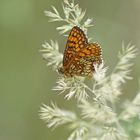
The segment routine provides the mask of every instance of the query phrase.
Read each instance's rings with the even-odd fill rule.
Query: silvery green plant
[[[69,78],[60,74],[56,84],[56,86],[52,89],[64,94],[64,99],[67,100],[72,99],[77,101],[76,106],[80,110],[80,115],[73,112],[69,110],[64,109],[60,109],[57,105],[52,102],[50,106],[43,104],[40,108],[40,118],[46,123],[48,128],[57,128],[58,126],[67,125],[71,133],[67,139],[68,140],[140,140],[140,122],[136,123],[140,118],[140,90],[132,101],[124,101],[118,106],[115,105],[118,104],[120,95],[123,94],[122,89],[122,85],[128,80],[133,79],[130,75],[132,65],[133,65],[132,61],[136,56],[137,50],[135,46],[130,43],[126,46],[122,42],[122,49],[118,55],[118,62],[113,70],[109,75],[107,72],[108,68],[104,66],[104,63],[98,65],[94,64],[95,70],[94,74],[92,79],[88,79],[84,77],[77,76]],[[50,22],[58,21],[64,22],[63,26],[55,28],[62,34],[63,34],[70,30],[74,25],[78,26],[86,32],[87,32],[89,27],[93,26],[92,19],[89,18],[84,21],[84,17],[86,12],[81,9],[78,4],[75,4],[73,0],[72,1],[64,0],[63,7],[64,17],[62,17],[54,6],[52,6],[52,11],[45,11],[45,15],[50,18]],[[59,47],[58,42],[50,40],[52,41],[50,43],[46,42],[42,45],[41,51],[44,59],[47,60],[47,65],[52,66],[53,70],[57,71],[58,66],[62,63],[63,54],[59,52]],[[87,84],[86,80],[91,80],[91,85]],[[134,122],[136,125],[132,126]],[[127,128],[134,128],[130,129]]]

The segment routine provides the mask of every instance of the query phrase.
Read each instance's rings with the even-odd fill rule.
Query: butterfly
[[[83,77],[89,76],[90,78],[93,74],[95,70],[94,67],[94,63],[98,64],[102,63],[102,51],[100,45],[97,43],[88,43],[87,37],[86,36],[82,30],[77,26],[74,26],[71,30],[68,37],[65,50],[64,51],[63,62],[61,68],[60,66],[58,70],[62,75],[63,73],[66,77],[81,76],[85,76]]]

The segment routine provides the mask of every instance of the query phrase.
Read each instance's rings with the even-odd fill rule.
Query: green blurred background
[[[40,107],[42,103],[50,104],[50,101],[55,101],[61,107],[75,109],[72,100],[66,103],[63,98],[63,95],[59,96],[50,90],[55,84],[56,78],[58,77],[56,73],[51,70],[51,68],[46,67],[46,63],[42,59],[39,49],[44,41],[49,41],[50,39],[57,40],[62,50],[64,49],[66,38],[58,34],[55,29],[58,23],[48,23],[48,18],[44,16],[44,10],[51,10],[51,5],[54,5],[61,13],[62,11],[61,6],[62,0],[14,0],[0,0],[0,140],[60,140],[58,139],[64,140],[67,134],[63,129],[58,129],[54,131],[49,130],[39,118],[38,113]],[[88,35],[101,44],[103,51],[104,60],[111,70],[117,62],[117,53],[121,48],[122,40],[127,44],[130,41],[139,48],[140,44],[140,0],[79,0],[75,1],[84,9],[87,9],[87,17],[93,17],[95,26],[89,29]],[[139,53],[137,57],[134,61],[135,62],[132,73],[134,79],[125,84],[124,89],[125,95],[121,98],[133,98],[138,89],[138,80],[140,68],[139,62],[140,58]]]

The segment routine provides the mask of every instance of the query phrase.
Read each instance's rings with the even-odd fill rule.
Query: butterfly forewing
[[[67,41],[65,50],[64,54],[63,65],[65,66],[69,65],[69,64],[72,60],[72,59],[76,54],[78,52],[87,44],[87,39],[84,33],[79,27],[75,26],[74,26],[69,34],[68,40]]]

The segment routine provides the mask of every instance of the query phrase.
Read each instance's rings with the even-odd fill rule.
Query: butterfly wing
[[[92,61],[94,64],[94,62],[98,64],[100,64],[102,61],[102,50],[99,44],[97,43],[89,43],[91,44],[86,44],[88,45],[84,48],[83,48],[81,52],[84,53],[85,57],[84,55],[84,59],[86,59]]]
[[[84,48],[79,51],[75,57],[69,69],[72,76],[74,75],[83,76],[91,76],[93,74],[94,70],[94,66],[93,64],[95,63],[100,64],[102,61],[102,57],[101,55],[102,51],[100,46],[96,43],[90,43],[92,44],[87,44]]]
[[[74,26],[69,34],[69,35],[66,45],[65,52],[64,50],[63,65],[64,67],[68,67],[73,59],[77,53],[78,52],[88,43],[87,40],[87,39],[84,33],[79,27],[75,26]]]
[[[72,60],[72,61],[67,69],[65,69],[65,75],[68,76],[75,76],[73,75],[82,76],[92,76],[92,75],[94,71],[94,66],[93,64],[95,63],[100,64],[102,61],[101,53],[102,53],[100,46],[96,43],[91,43],[93,44],[88,44],[82,49],[78,52]]]
[[[92,44],[88,44],[85,49],[84,47],[82,50],[82,52],[85,56],[80,59],[80,61],[84,64],[83,69],[81,73],[81,75],[85,76],[89,76],[92,75],[95,70],[94,69],[94,65],[93,65],[94,63],[99,64],[103,63],[102,62],[102,51],[100,46],[98,45],[100,44],[94,43],[90,43]]]

